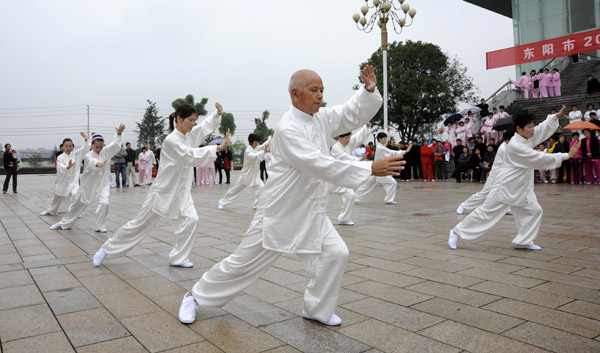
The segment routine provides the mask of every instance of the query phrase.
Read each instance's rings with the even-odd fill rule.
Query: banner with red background
[[[499,50],[486,53],[486,59],[487,69],[490,69],[526,63],[567,56],[596,50],[600,50],[600,28],[589,31],[577,33],[565,36],[504,49]]]

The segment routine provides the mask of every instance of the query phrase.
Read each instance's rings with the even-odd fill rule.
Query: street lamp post
[[[391,20],[394,31],[399,34],[402,32],[403,28],[412,25],[413,19],[416,14],[416,8],[411,8],[409,4],[404,2],[406,0],[372,0],[370,5],[369,0],[365,0],[366,4],[361,7],[362,16],[356,12],[353,17],[358,29],[367,33],[371,32],[376,22],[381,29],[381,45],[383,61],[383,94],[384,120],[383,124],[384,128],[388,125],[388,103],[387,80],[387,58],[388,40],[387,23]],[[367,20],[367,15],[371,9],[373,12]],[[410,23],[406,24],[407,16],[410,16]]]

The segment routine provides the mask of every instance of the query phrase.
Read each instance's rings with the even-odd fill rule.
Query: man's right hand
[[[372,175],[381,177],[386,176],[396,176],[400,175],[399,171],[404,170],[404,166],[407,162],[402,160],[404,156],[393,156],[391,157],[387,157],[376,160],[372,163]]]

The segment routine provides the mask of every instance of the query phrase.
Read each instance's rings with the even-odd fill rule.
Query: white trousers
[[[49,206],[48,207],[47,212],[51,215],[56,215],[58,212],[59,207],[62,201],[68,197],[66,196],[60,196],[56,194],[54,194]]]
[[[354,191],[349,188],[345,188],[337,186],[338,187],[332,187],[330,193],[339,195],[341,198],[343,203],[341,212],[337,218],[338,222],[351,222],[352,214],[355,202],[356,195]]]
[[[146,207],[143,205],[136,218],[128,222],[123,226],[109,239],[103,244],[102,248],[107,255],[112,256],[122,256],[132,249],[144,239],[155,227],[161,216],[153,212],[151,207]],[[178,219],[170,219],[174,229],[175,239],[175,244],[169,254],[169,263],[173,265],[179,265],[189,261],[189,256],[194,246],[195,232],[197,226],[198,218],[193,202],[189,202],[184,209],[183,213]]]
[[[235,252],[207,271],[192,289],[192,293],[197,303],[203,306],[223,306],[255,282],[283,253],[262,248],[263,231],[262,220],[262,215],[256,215],[253,223]],[[328,219],[323,226],[328,230],[323,240],[320,253],[302,254],[297,254],[309,278],[304,297],[304,310],[313,317],[323,321],[329,321],[337,306],[343,275],[349,254],[348,248]]]
[[[127,179],[128,181],[132,181],[134,182],[130,183],[130,187],[133,187],[136,183],[137,185],[138,178],[137,174],[135,170],[135,166],[134,162],[127,162],[127,167],[126,171]],[[131,174],[130,176],[128,175]]]
[[[372,176],[358,188],[356,192],[356,201],[358,202],[362,200],[366,195],[374,189],[377,183],[381,183],[383,187],[386,194],[384,201],[387,203],[395,201],[396,195],[396,191],[397,183],[392,176],[380,177],[376,177]]]
[[[109,205],[108,203],[100,202],[99,200],[97,205],[96,212],[96,217],[95,230],[97,231],[106,226],[106,221],[109,209]]]
[[[538,234],[541,223],[543,212],[542,208],[536,200],[523,206],[512,206],[508,204],[499,202],[496,193],[492,192],[486,199],[481,206],[477,208],[453,229],[454,233],[463,239],[470,240],[476,239],[492,228],[499,222],[509,209],[512,210],[517,230],[517,236],[511,241],[515,245],[531,245]]]
[[[219,205],[226,206],[236,199],[246,187],[254,189],[255,196],[255,200],[253,204],[253,208],[256,208],[258,200],[258,196],[263,185],[250,186],[246,185],[243,181],[241,176],[236,182],[226,193],[218,202]]]
[[[82,202],[78,199],[72,196],[70,203],[69,208],[67,212],[60,221],[60,225],[62,229],[70,229],[77,220],[80,215],[81,215],[88,205]]]
[[[466,211],[470,212],[480,206],[484,203],[491,189],[494,182],[493,178],[489,178],[484,185],[483,189],[469,197],[469,198],[461,203],[461,205]]]

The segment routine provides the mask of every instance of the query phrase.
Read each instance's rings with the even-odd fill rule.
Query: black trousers
[[[12,184],[13,188],[13,192],[17,192],[17,166],[13,166],[6,169],[6,176],[3,187],[3,192],[7,192],[9,184],[11,177],[13,178],[13,182]]]
[[[224,169],[226,176],[226,181],[229,185],[230,181],[230,169],[228,169],[218,168],[217,170],[219,174],[219,184],[222,184],[223,174],[222,176],[222,172]]]
[[[413,163],[411,161],[412,165],[411,165],[413,177],[416,180],[420,179],[422,177],[423,173],[421,164],[419,162]]]
[[[263,160],[260,164],[260,177],[263,182],[265,182],[268,178],[268,174],[266,169],[266,165],[264,161]]]
[[[569,160],[565,160],[567,161],[563,161],[558,171],[558,183],[563,183],[563,180],[566,172],[566,183],[568,183],[571,181],[570,174],[570,165]]]

